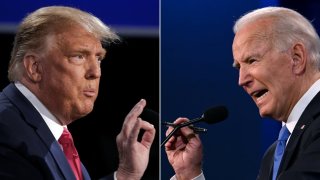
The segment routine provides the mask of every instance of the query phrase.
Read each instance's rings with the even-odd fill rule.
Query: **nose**
[[[238,85],[242,87],[248,87],[252,82],[252,77],[249,72],[245,67],[241,67],[239,70],[239,74]]]
[[[92,57],[88,62],[88,64],[86,74],[86,78],[89,79],[96,79],[101,77],[101,74],[100,61],[98,61],[96,57]]]

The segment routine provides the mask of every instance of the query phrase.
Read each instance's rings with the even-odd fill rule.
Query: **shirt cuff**
[[[205,180],[205,178],[202,170],[201,173],[197,176],[190,180]],[[174,175],[174,176],[169,179],[171,180],[177,180],[176,177],[176,175]]]
[[[118,180],[117,179],[116,175],[117,171],[115,171],[113,176],[114,178],[114,180]]]

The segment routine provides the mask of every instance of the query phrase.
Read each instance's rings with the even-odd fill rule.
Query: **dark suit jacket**
[[[284,153],[278,172],[278,180],[320,180],[320,93],[318,93],[313,99],[302,114],[295,127],[292,133]],[[259,180],[272,180],[273,160],[273,156],[276,145],[275,141],[269,148],[266,152],[263,158],[260,169],[259,174],[257,178]]]
[[[9,84],[0,95],[0,179],[30,179],[35,180],[40,179],[71,180],[76,179],[70,167],[60,146],[39,113],[25,97],[21,93],[15,86],[14,84]],[[82,164],[82,170],[84,179],[88,180],[90,177],[84,166]]]

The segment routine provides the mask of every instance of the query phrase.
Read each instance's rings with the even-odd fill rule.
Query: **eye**
[[[253,64],[253,63],[257,62],[257,60],[253,58],[249,58],[251,59],[248,59],[247,63],[249,64]]]
[[[79,63],[85,60],[86,57],[82,54],[74,54],[76,55],[71,55],[69,58],[70,60],[74,62]]]
[[[96,56],[97,61],[100,63],[101,63],[104,58],[101,56]]]

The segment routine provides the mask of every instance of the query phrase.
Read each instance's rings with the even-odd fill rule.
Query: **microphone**
[[[146,107],[145,107],[139,117],[145,121],[146,121],[154,125],[155,129],[158,129],[159,119],[159,113],[153,110]],[[138,141],[140,142],[145,131],[146,130],[141,129],[138,135]]]
[[[174,128],[162,143],[161,146],[163,146],[173,135],[177,130],[183,127],[191,125],[202,121],[208,123],[208,124],[212,124],[220,122],[224,120],[228,117],[228,111],[226,107],[224,106],[216,106],[218,107],[213,107],[206,110],[201,117],[193,119],[189,121],[179,124],[177,124]]]
[[[159,120],[159,116],[158,112],[157,112],[153,110],[148,108],[144,108],[144,109],[140,116],[138,116],[144,120],[148,121],[150,123],[154,124],[158,124]]]

